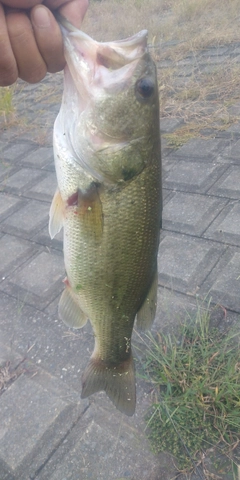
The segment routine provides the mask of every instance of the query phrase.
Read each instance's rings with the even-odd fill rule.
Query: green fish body
[[[89,363],[82,377],[82,397],[86,397],[98,391],[104,390],[117,408],[129,416],[134,413],[136,400],[134,367],[131,349],[131,338],[135,317],[139,328],[149,328],[154,320],[156,308],[157,284],[157,261],[162,209],[158,87],[155,66],[147,50],[146,38],[147,32],[143,31],[127,40],[105,43],[98,43],[62,20],[66,60],[64,93],[61,108],[54,127],[54,152],[58,186],[50,211],[49,231],[52,239],[63,225],[64,231],[64,258],[67,277],[65,281],[66,287],[59,302],[59,315],[68,326],[80,329],[89,318],[95,335],[95,347]]]

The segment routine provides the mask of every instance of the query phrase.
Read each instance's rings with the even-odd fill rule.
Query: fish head
[[[152,143],[153,132],[159,132],[159,111],[158,86],[156,68],[147,48],[147,31],[144,30],[125,40],[103,43],[97,42],[81,31],[75,30],[64,34],[65,55],[67,64],[65,68],[65,82],[63,104],[68,122],[67,130],[70,134],[71,145],[76,155],[95,176],[101,180],[101,176],[113,181],[125,179],[121,172],[126,172],[132,151],[146,151],[146,146]],[[136,160],[136,165],[131,165],[131,176],[142,171],[147,161],[140,156]]]

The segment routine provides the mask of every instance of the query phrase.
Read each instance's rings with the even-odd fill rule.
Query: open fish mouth
[[[131,78],[136,67],[139,61],[147,51],[147,38],[148,34],[147,30],[143,30],[129,38],[123,40],[108,42],[97,42],[83,32],[76,29],[65,19],[61,17],[60,21],[64,36],[65,55],[70,74],[75,85],[82,97],[92,95],[93,89],[101,88],[107,91],[117,91],[125,88]]]

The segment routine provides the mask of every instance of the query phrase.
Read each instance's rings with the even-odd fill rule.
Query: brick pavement
[[[19,125],[13,124],[6,129],[1,123],[0,147],[0,365],[8,361],[15,376],[9,386],[0,397],[0,480],[115,480],[124,478],[132,480],[169,480],[175,477],[176,469],[168,454],[152,455],[144,430],[144,415],[151,400],[151,385],[137,378],[137,408],[134,417],[127,419],[114,408],[103,393],[80,402],[80,378],[93,347],[93,336],[89,324],[76,334],[68,330],[57,317],[57,307],[64,275],[61,233],[51,242],[48,233],[48,211],[56,185],[51,140],[53,123],[59,108],[62,80],[62,74],[47,77],[40,85],[19,84],[15,95],[16,109],[23,122]],[[235,124],[226,131],[215,132],[214,138],[194,138],[176,150],[169,148],[163,138],[163,170],[164,204],[163,228],[159,253],[159,300],[154,330],[172,331],[187,314],[195,310],[196,293],[201,299],[210,294],[213,302],[222,304],[227,310],[227,321],[238,321],[240,310],[239,288],[240,262],[240,208],[239,203],[240,163],[240,123],[237,119]],[[200,74],[224,64],[231,56],[239,64],[240,44],[211,48],[177,63],[176,82],[180,83],[195,70]],[[183,122],[182,118],[162,118],[161,129],[163,134],[173,132]],[[240,102],[229,107],[229,112],[240,117]],[[172,62],[168,59],[161,62],[160,69],[168,68]],[[214,109],[214,102],[209,101],[209,107]]]

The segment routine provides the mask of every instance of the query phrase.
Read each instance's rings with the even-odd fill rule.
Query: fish
[[[108,42],[97,42],[61,17],[59,21],[63,34],[66,65],[64,72],[64,86],[61,107],[54,124],[53,144],[56,174],[58,186],[50,209],[49,232],[52,239],[63,228],[63,249],[66,274],[65,285],[58,307],[59,316],[68,327],[81,328],[90,319],[95,339],[95,346],[88,365],[83,373],[81,398],[85,398],[99,391],[104,391],[118,410],[129,416],[134,415],[136,403],[135,371],[131,343],[131,339],[135,320],[138,329],[150,329],[156,313],[158,280],[157,261],[162,215],[161,153],[160,140],[158,85],[156,67],[148,51],[146,29],[124,40]]]

